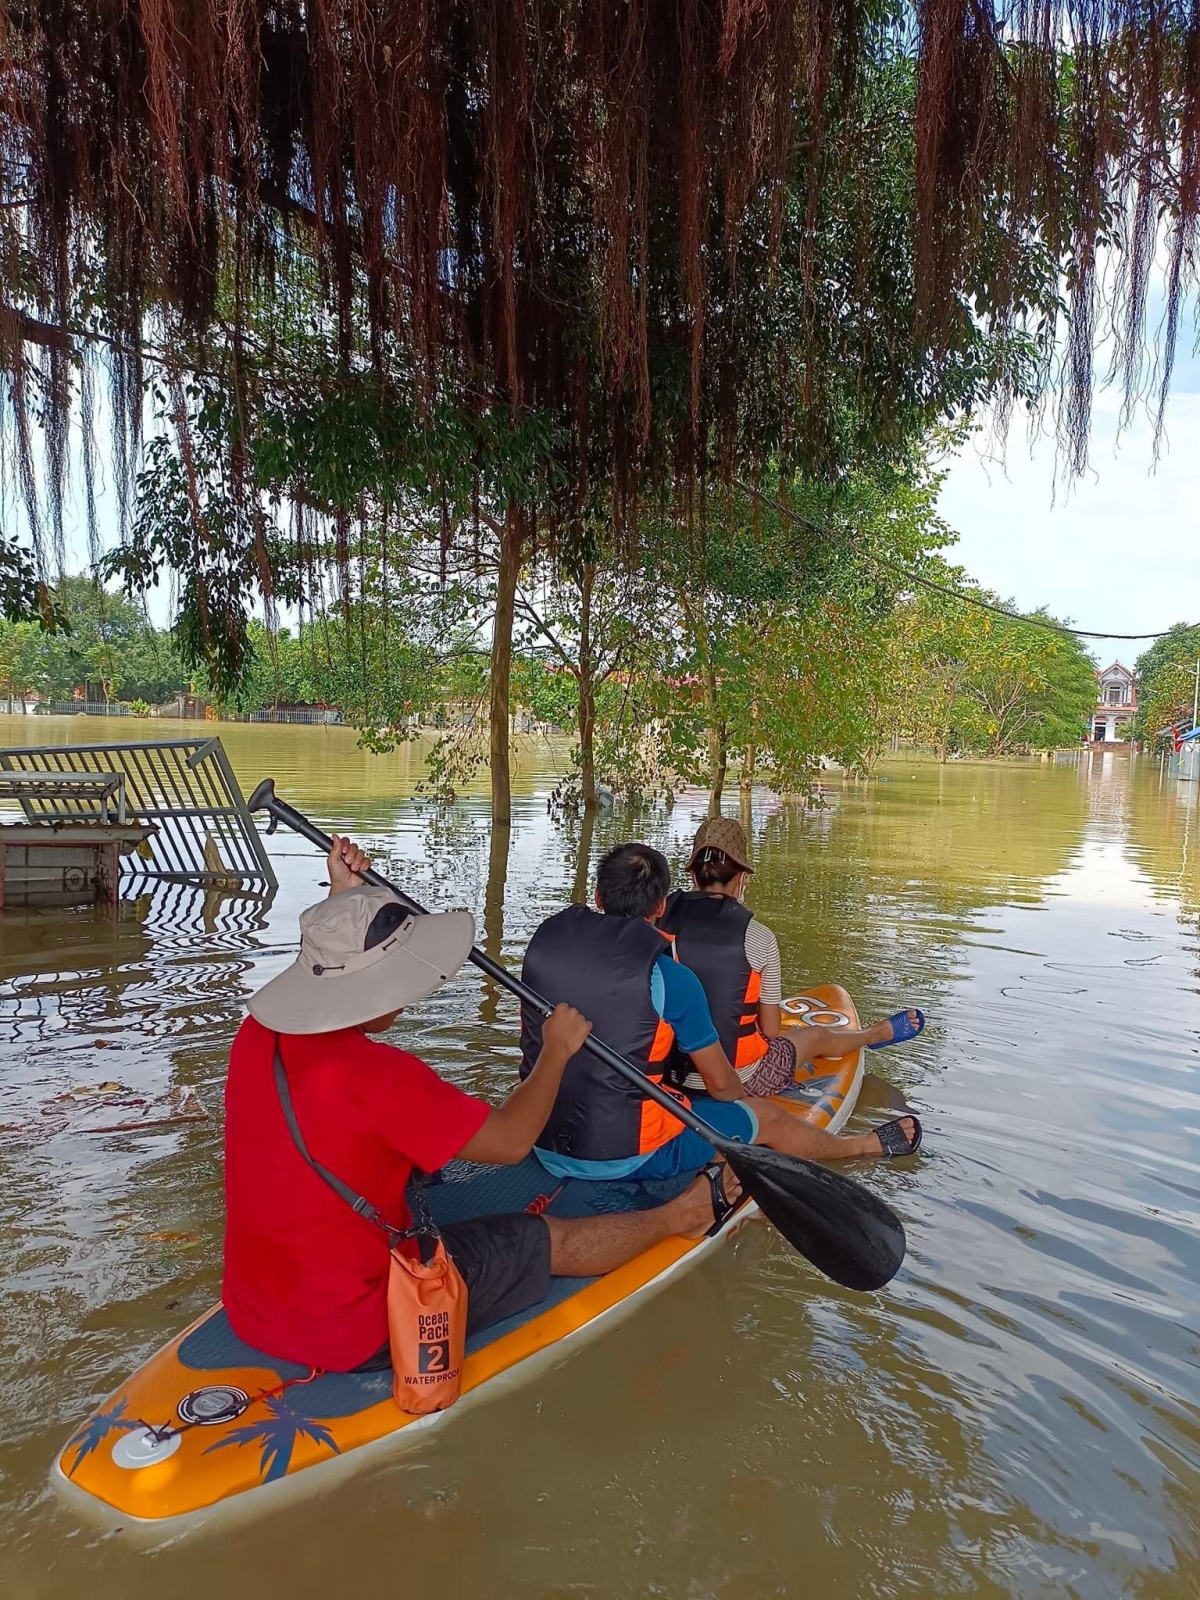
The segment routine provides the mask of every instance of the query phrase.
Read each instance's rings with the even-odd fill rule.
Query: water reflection
[[[596,819],[596,812],[592,810],[584,814],[578,825],[578,836],[575,848],[575,865],[570,897],[570,903],[577,905],[590,905],[589,878]]]
[[[504,905],[512,831],[510,826],[493,826],[489,842],[487,878],[484,902],[483,941],[485,953],[494,961],[502,960],[504,950]],[[485,979],[479,1019],[488,1026],[494,1026],[498,1020],[498,1005],[501,988],[490,979]]]

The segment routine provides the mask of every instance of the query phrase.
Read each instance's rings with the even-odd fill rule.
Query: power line
[[[1032,617],[1013,612],[960,589],[937,583],[896,562],[870,552],[863,552],[866,559],[898,573],[911,583],[992,613],[1008,621],[1084,638],[1141,641],[1159,639],[1174,629],[1148,633],[1126,634],[1076,628],[1046,618]],[[816,523],[761,490],[739,480],[738,485],[742,490],[796,523],[820,535],[827,535],[833,532],[831,528]]]

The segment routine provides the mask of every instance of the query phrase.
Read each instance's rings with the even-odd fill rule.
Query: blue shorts
[[[701,1169],[715,1157],[714,1147],[701,1135],[687,1128],[659,1148],[640,1165],[632,1176],[638,1180],[670,1178],[686,1172]],[[746,1101],[724,1101],[702,1095],[691,1097],[693,1110],[719,1133],[750,1145],[756,1140],[759,1131],[757,1115]]]
[[[609,1160],[586,1160],[535,1147],[534,1153],[545,1168],[554,1176],[589,1181],[662,1179],[701,1169],[714,1158],[714,1148],[704,1137],[687,1128],[647,1157],[634,1156]],[[757,1117],[747,1101],[722,1101],[704,1095],[690,1096],[693,1109],[721,1134],[749,1144],[756,1140],[759,1130]]]

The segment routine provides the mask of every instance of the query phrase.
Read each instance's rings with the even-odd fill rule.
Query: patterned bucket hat
[[[708,849],[720,853],[747,872],[753,872],[746,835],[740,821],[727,817],[708,818],[702,823],[695,836],[692,853],[687,864],[687,870],[691,870],[703,852]]]

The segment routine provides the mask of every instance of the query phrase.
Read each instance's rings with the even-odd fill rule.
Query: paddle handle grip
[[[610,1068],[634,1083],[645,1096],[655,1101],[683,1124],[699,1134],[718,1150],[738,1149],[742,1142],[724,1136],[592,1033],[584,1042],[584,1048]],[[248,802],[250,812],[266,811],[272,819],[272,826],[282,823],[329,855],[334,841],[302,813],[275,794],[273,780],[265,779],[255,789]],[[468,958],[475,966],[544,1018],[550,1015],[554,1007],[503,966],[474,946]],[[365,881],[393,892],[404,907],[416,914],[428,914],[425,908],[376,871],[371,868],[362,875]]]

